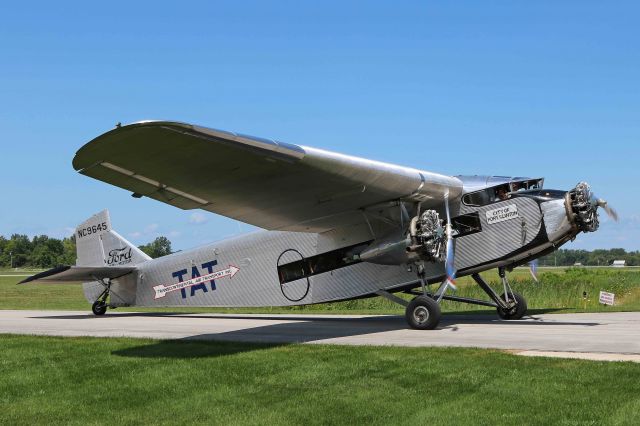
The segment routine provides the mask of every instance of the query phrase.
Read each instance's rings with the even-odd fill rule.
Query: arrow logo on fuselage
[[[233,278],[240,270],[238,267],[231,265],[226,269],[217,271],[204,275],[180,282],[175,284],[154,286],[153,289],[155,293],[154,299],[158,299],[164,297],[168,293],[204,283],[210,281],[225,277]]]

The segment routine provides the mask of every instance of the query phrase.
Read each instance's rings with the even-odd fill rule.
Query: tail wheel
[[[508,309],[504,309],[500,307],[497,308],[497,311],[500,318],[506,320],[517,320],[522,318],[526,314],[527,310],[527,305],[526,300],[523,296],[518,293],[513,292],[509,294],[509,303],[510,307]],[[500,296],[503,301],[506,301],[505,294]]]
[[[422,330],[428,330],[436,328],[439,322],[441,315],[440,305],[433,299],[426,296],[418,296],[410,302],[406,309],[406,319],[411,328]]]
[[[96,300],[93,304],[92,307],[92,311],[96,316],[100,316],[105,314],[107,309],[107,305],[105,301],[100,300]]]

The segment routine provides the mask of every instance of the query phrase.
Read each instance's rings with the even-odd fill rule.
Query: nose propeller
[[[618,220],[618,214],[605,200],[597,197],[591,190],[590,186],[585,182],[580,182],[575,188],[568,192],[568,198],[574,219],[580,230],[587,232],[593,232],[598,229],[599,223],[597,210],[599,206],[605,211],[610,218],[617,222]]]
[[[595,197],[595,195],[592,195],[593,203],[599,207],[603,208],[609,217],[615,221],[616,222],[618,222],[619,218],[617,213],[616,210],[609,206],[607,201],[603,199]]]

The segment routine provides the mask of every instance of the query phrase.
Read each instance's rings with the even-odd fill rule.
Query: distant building
[[[626,265],[626,260],[614,260],[612,264],[613,267],[625,267]]]

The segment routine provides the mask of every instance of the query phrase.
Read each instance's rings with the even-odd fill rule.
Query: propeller
[[[457,290],[457,287],[455,283],[455,274],[456,272],[454,268],[454,252],[452,232],[450,213],[449,206],[449,191],[447,190],[444,195],[446,216],[447,223],[445,228],[445,232],[447,240],[446,245],[445,272],[446,270],[446,280],[448,284],[452,289]]]
[[[608,216],[616,222],[618,222],[619,218],[617,212],[613,208],[609,206],[607,201],[603,199],[599,198],[597,198],[593,193],[592,195],[592,204],[602,208],[604,209]]]
[[[599,226],[598,215],[597,208],[601,207],[611,219],[617,222],[619,218],[618,214],[613,208],[609,206],[606,200],[599,198],[592,192],[589,184],[585,182],[580,182],[573,190],[569,191],[569,198],[571,202],[571,206],[576,218],[579,229],[585,232],[593,232],[597,230]]]
[[[603,208],[609,217],[618,223],[618,214],[613,208],[609,206],[607,201],[603,199],[596,196],[592,191],[590,187],[587,183],[580,183],[586,187],[586,194],[590,203],[594,207],[599,207]]]

